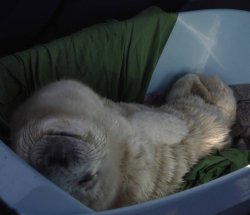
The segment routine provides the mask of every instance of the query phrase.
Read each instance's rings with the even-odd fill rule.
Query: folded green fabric
[[[69,36],[57,40],[46,44],[36,46],[31,49],[8,56],[0,59],[0,138],[5,139],[8,135],[8,121],[10,113],[25,99],[35,90],[48,83],[60,79],[76,79],[85,83],[102,95],[117,101],[142,101],[152,74],[163,48],[176,22],[177,14],[173,13],[167,13],[156,7],[152,7],[133,18],[123,22],[113,21],[96,25]]]
[[[184,190],[198,185],[203,184],[215,179],[244,167],[249,164],[248,163],[249,151],[247,150],[242,150],[231,148],[232,149],[228,149],[218,152],[203,159],[184,177],[184,182],[182,186],[181,190]]]

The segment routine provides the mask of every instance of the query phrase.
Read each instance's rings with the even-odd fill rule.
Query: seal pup
[[[183,176],[202,158],[217,150],[221,149],[230,143],[230,128],[235,119],[236,103],[231,89],[217,78],[205,75],[188,74],[178,80],[172,87],[166,99],[166,103],[159,107],[149,107],[141,104],[125,103],[116,103],[100,96],[88,87],[78,81],[68,80],[63,80],[52,83],[35,92],[26,102],[19,107],[13,115],[11,122],[11,131],[12,147],[19,155],[36,169],[78,200],[97,211],[131,205],[162,197],[178,191],[183,180]]]

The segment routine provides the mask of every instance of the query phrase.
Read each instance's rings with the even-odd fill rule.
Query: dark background
[[[6,1],[0,0],[0,57],[29,48],[35,44],[46,42],[54,39],[77,31],[83,28],[91,25],[95,23],[102,22],[109,19],[117,19],[122,20],[130,17],[142,10],[152,5],[156,5],[167,11],[182,11],[213,8],[232,8],[246,10],[250,10],[250,0],[175,0],[169,1],[165,0],[4,0]]]

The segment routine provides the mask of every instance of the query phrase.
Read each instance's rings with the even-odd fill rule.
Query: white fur
[[[78,82],[65,80],[53,83],[43,88],[37,92],[17,110],[12,119],[11,125],[12,133],[12,144],[15,151],[34,166],[43,158],[38,156],[41,149],[47,144],[54,144],[46,142],[48,133],[53,133],[59,142],[65,139],[60,133],[65,132],[76,136],[76,139],[70,138],[69,144],[73,144],[77,150],[76,154],[84,159],[84,162],[73,163],[67,168],[51,168],[52,174],[47,176],[65,190],[90,207],[96,210],[102,210],[134,204],[161,197],[176,192],[182,183],[182,178],[199,159],[209,154],[216,149],[220,149],[230,142],[229,130],[235,118],[236,106],[232,91],[218,79],[209,76],[189,74],[178,80],[174,85],[164,105],[158,108],[136,104],[116,103],[100,97],[89,88]],[[101,173],[91,183],[95,185],[90,189],[79,185],[79,180],[88,171]]]

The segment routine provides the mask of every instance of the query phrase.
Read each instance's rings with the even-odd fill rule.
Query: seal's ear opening
[[[73,163],[80,159],[77,149],[81,146],[81,152],[86,144],[82,139],[77,137],[63,134],[46,134],[34,144],[29,153],[29,161],[31,164],[33,166],[41,172],[44,173],[49,173],[52,168],[67,168]]]

